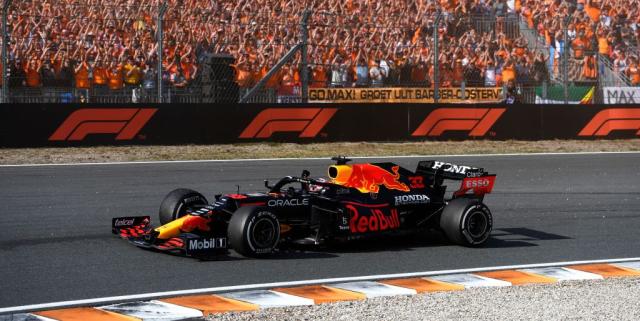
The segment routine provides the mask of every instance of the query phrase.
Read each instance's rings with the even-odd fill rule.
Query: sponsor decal
[[[196,201],[201,200],[201,197],[196,195],[197,196],[192,196],[184,199],[183,202],[184,203],[190,203]]]
[[[370,208],[365,210],[369,212],[366,215],[359,212],[357,208],[351,204],[347,204],[346,207],[350,213],[351,217],[349,221],[349,229],[351,233],[360,233],[384,231],[388,230],[397,229],[400,227],[400,222],[397,209],[389,209],[387,214],[385,210],[378,208]]]
[[[151,118],[157,110],[156,108],[89,108],[75,111],[70,115],[64,121],[49,138],[49,141],[82,141],[90,134],[117,134],[114,140],[132,140]]]
[[[479,177],[484,175],[485,174],[483,170],[476,170],[474,167],[472,170],[468,170],[466,173],[466,176],[469,177]]]
[[[491,176],[475,177],[468,177],[463,179],[460,189],[453,194],[457,196],[466,194],[468,191],[472,190],[474,194],[479,195],[486,194],[491,192],[493,188],[495,180],[496,175],[489,175]]]
[[[308,95],[309,102],[328,103],[434,103],[435,90],[430,88],[403,88],[397,87],[395,88],[309,88]],[[466,103],[489,102],[500,102],[502,98],[502,88],[498,87],[494,88],[478,88],[468,87],[463,90],[460,88],[439,88],[439,103]]]
[[[609,135],[612,131],[627,130],[636,131],[636,136],[640,136],[640,108],[612,108],[603,110],[597,113],[579,133],[578,135],[583,137],[596,136],[601,137]]]
[[[410,182],[410,186],[412,189],[423,188],[425,187],[424,182],[424,178],[421,176],[411,176],[408,178]]]
[[[603,92],[604,104],[636,104],[640,103],[640,87],[604,87]]]
[[[430,198],[426,195],[419,194],[415,195],[402,195],[396,196],[394,197],[395,203],[396,206],[401,205],[424,204],[428,204],[430,202]]]
[[[332,179],[334,183],[347,187],[355,188],[364,193],[372,193],[377,194],[381,185],[385,186],[388,189],[398,190],[406,192],[410,190],[408,186],[399,180],[399,166],[393,166],[390,172],[378,166],[370,164],[355,164],[353,165],[336,165],[336,175]]]
[[[339,195],[343,195],[350,194],[350,190],[346,188],[337,188],[336,190],[336,194]]]
[[[440,108],[431,112],[412,134],[413,137],[424,136],[440,136],[446,131],[469,131],[468,136],[475,137],[481,137],[486,135],[491,128],[507,109],[505,108]]]
[[[343,231],[347,231],[350,230],[349,221],[349,219],[346,215],[345,217],[343,212],[341,212],[340,224],[338,226],[339,230]]]
[[[268,138],[277,132],[300,132],[298,137],[305,138],[311,138],[316,137],[337,111],[337,108],[267,108],[259,113],[238,137],[247,139],[256,138]]]
[[[227,238],[206,238],[204,239],[189,239],[187,250],[189,251],[198,250],[219,249],[223,248],[227,248]]]
[[[467,188],[487,187],[490,185],[490,180],[485,178],[484,179],[464,180],[464,187]]]
[[[309,204],[309,200],[307,199],[274,199],[269,201],[268,200],[267,205],[271,207],[277,207],[296,206],[308,206]]]
[[[442,167],[444,165],[449,165],[448,169],[444,169],[445,172],[448,172],[462,174],[466,174],[467,170],[469,170],[473,168],[469,166],[457,165],[449,163],[437,161],[435,161],[433,166],[431,167],[434,169],[438,169]]]
[[[122,219],[116,219],[114,223],[114,227],[128,226],[132,226],[134,223],[135,219],[133,218],[127,219],[129,218],[124,218]]]

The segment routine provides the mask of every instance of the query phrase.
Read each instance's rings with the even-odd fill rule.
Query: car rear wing
[[[416,170],[416,174],[423,175],[436,175],[442,177],[443,179],[462,180],[468,177],[479,177],[488,175],[483,168],[479,168],[462,165],[458,165],[440,161],[428,160],[419,162]]]
[[[493,188],[496,176],[495,174],[490,174],[482,168],[470,167],[471,166],[458,165],[439,161],[430,160],[419,162],[415,174],[433,177],[434,185],[441,185],[444,179],[457,180],[462,180],[460,189],[454,192],[454,197],[458,197],[470,193],[480,196],[491,192]]]

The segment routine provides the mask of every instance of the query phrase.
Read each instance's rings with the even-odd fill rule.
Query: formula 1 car
[[[229,248],[246,257],[264,257],[290,244],[319,245],[393,234],[424,232],[439,228],[451,242],[470,247],[482,246],[488,239],[492,229],[493,219],[489,208],[483,203],[484,195],[491,192],[496,176],[477,168],[436,161],[420,161],[414,173],[393,163],[375,163],[349,164],[350,160],[343,157],[334,157],[335,164],[328,167],[328,179],[310,178],[306,169],[300,177],[286,176],[272,186],[265,180],[266,193],[215,195],[215,202],[209,203],[203,195],[193,190],[180,188],[170,192],[161,203],[159,214],[161,226],[155,228],[150,226],[150,216],[120,217],[112,219],[112,232],[139,247],[194,257],[209,257],[228,253]],[[445,198],[446,187],[442,184],[446,180],[462,180],[461,188]]]

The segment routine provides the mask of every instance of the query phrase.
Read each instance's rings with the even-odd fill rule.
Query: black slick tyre
[[[478,247],[483,245],[489,238],[492,229],[493,223],[492,215],[488,207],[477,199],[459,198],[451,201],[444,209],[440,219],[440,226],[449,240],[460,245],[472,247]]]
[[[278,245],[280,234],[280,224],[275,214],[264,207],[259,207],[245,206],[234,212],[230,220],[227,233],[231,247],[238,253],[247,257],[262,257],[270,255]]]
[[[161,204],[159,211],[159,218],[162,225],[166,224],[185,215],[187,209],[191,207],[208,205],[207,199],[202,194],[190,189],[179,188],[181,189],[176,189],[167,194]]]

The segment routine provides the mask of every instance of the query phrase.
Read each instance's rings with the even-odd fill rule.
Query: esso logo
[[[476,179],[472,180],[467,180],[465,186],[467,188],[487,187],[490,185],[490,180],[488,179]]]

